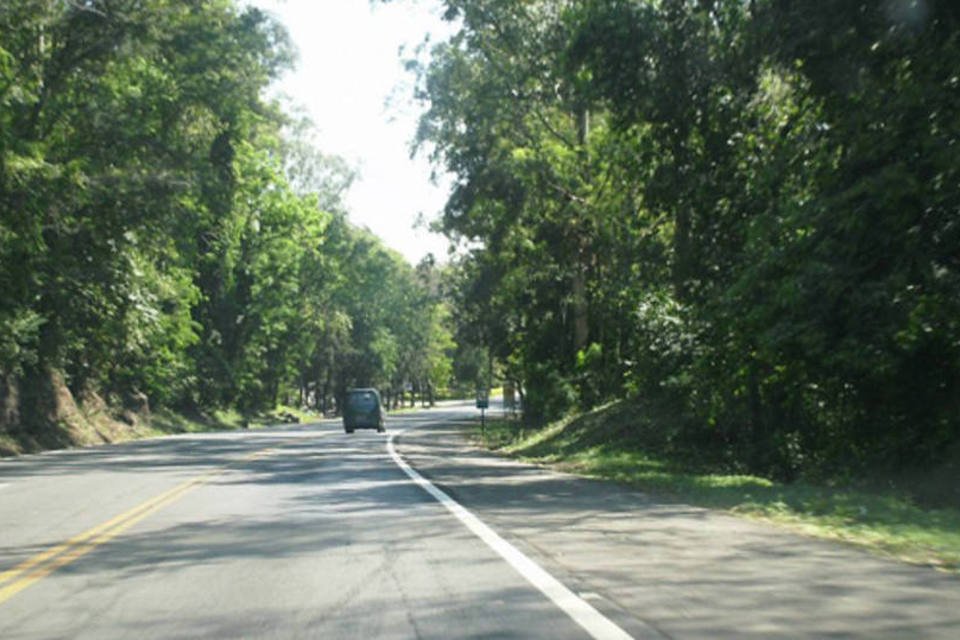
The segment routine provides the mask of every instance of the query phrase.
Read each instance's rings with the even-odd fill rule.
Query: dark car
[[[347,391],[344,399],[343,414],[344,429],[346,433],[353,433],[356,428],[375,428],[379,432],[385,432],[384,412],[378,390],[371,388],[363,388],[361,389],[351,389]]]

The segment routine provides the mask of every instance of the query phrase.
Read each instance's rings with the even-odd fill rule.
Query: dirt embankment
[[[139,393],[115,403],[109,403],[93,390],[84,390],[75,398],[60,371],[49,370],[23,381],[10,375],[0,379],[0,455],[14,455],[44,450],[123,441],[143,435],[149,424],[150,412],[147,397]]]

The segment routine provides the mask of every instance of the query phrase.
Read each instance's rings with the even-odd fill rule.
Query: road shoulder
[[[813,540],[759,523],[700,508],[662,502],[642,493],[613,483],[586,479],[505,459],[469,445],[460,426],[425,426],[403,434],[396,448],[414,467],[568,586],[625,628],[654,628],[667,637],[803,637],[839,634],[879,638],[921,637],[952,638],[960,624],[960,581],[929,569],[888,561],[840,544]]]

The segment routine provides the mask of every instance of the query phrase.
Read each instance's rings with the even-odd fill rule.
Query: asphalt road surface
[[[462,436],[464,420],[476,418],[476,410],[464,404],[389,417],[387,435],[364,430],[348,436],[335,421],[241,432],[171,437],[122,445],[51,453],[0,462],[0,638],[590,638],[960,638],[960,579],[928,569],[882,560],[842,545],[815,541],[719,513],[661,501],[615,484],[590,481],[508,461],[470,447]]]

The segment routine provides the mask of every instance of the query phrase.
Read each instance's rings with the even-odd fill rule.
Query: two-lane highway
[[[0,638],[112,638],[257,637],[298,638],[585,637],[585,631],[407,476],[390,457],[385,436],[369,432],[344,435],[335,421],[315,425],[240,433],[176,437],[126,445],[33,456],[0,464],[0,481],[9,485],[0,497]],[[414,427],[445,414],[392,418],[390,428]]]
[[[879,559],[839,545],[813,541],[718,513],[657,501],[633,490],[506,461],[466,445],[461,422],[475,412],[464,404],[440,409],[390,417],[386,436],[368,430],[345,435],[336,421],[235,433],[181,436],[121,445],[32,456],[0,462],[0,638],[533,638],[684,638],[793,637],[954,638],[960,626],[960,582],[955,577]]]

